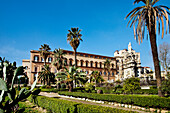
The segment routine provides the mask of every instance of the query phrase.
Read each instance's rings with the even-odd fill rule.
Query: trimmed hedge
[[[74,102],[73,101],[69,101],[60,99],[47,97],[43,96],[36,96],[35,100],[34,101],[34,103],[43,108],[47,109],[47,111],[55,113],[138,113],[133,111],[128,111],[120,109],[113,108],[100,106],[86,104]],[[32,96],[31,96],[27,99],[31,102],[33,102],[32,100],[33,100]]]
[[[79,105],[77,104],[79,103],[67,101],[59,99],[46,97],[44,96],[36,96],[36,97],[33,101],[33,98],[31,96],[27,99],[31,102],[33,102],[39,106],[43,108],[48,109],[46,110],[54,113],[65,113],[69,112],[70,113],[74,113],[76,111],[75,106]]]
[[[158,93],[158,89],[140,89],[135,91],[134,90],[134,94],[153,94],[157,95]]]
[[[101,99],[101,101],[116,102],[124,104],[130,104],[139,106],[144,107],[150,107],[157,108],[170,109],[170,98],[161,97],[155,96],[147,96],[131,95],[123,95],[107,94],[99,94],[89,93],[73,92],[66,92],[62,91],[57,93],[61,94],[59,95],[64,95],[77,97],[84,98],[92,99],[100,101]]]
[[[109,94],[123,94],[123,89],[121,88],[117,88],[117,91],[113,91],[116,90],[112,87],[96,87],[97,91],[99,89],[103,90],[104,93]],[[137,90],[136,90],[132,93],[135,94],[153,94],[157,95],[158,94],[158,90],[156,89],[139,89]]]
[[[92,105],[85,104],[81,104],[77,106],[77,113],[131,113],[133,112],[131,111],[127,111],[120,109],[113,108],[100,106]],[[132,113],[137,113],[138,112],[134,112]]]

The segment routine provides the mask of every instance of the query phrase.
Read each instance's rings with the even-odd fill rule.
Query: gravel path
[[[135,111],[141,113],[149,113],[147,112],[138,110],[129,108],[119,107],[111,105],[105,104],[103,104],[92,102],[80,100],[67,98],[60,97],[57,93],[52,93],[40,92],[39,96],[40,95],[50,97],[58,97],[58,99],[69,100],[67,101],[72,101],[80,103],[88,104],[92,105],[96,105],[101,106],[114,108],[126,110],[131,111]]]

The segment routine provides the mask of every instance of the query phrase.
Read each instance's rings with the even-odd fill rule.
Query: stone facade
[[[120,51],[116,50],[114,53],[114,57],[116,58],[117,64],[117,74],[116,79],[120,79],[121,80],[132,77],[140,77],[141,75],[141,68],[142,70],[140,58],[140,53],[136,52],[132,49],[131,43],[129,43],[128,47],[128,51],[127,49],[121,50]]]
[[[115,80],[115,76],[117,72],[116,71],[116,58],[107,56],[103,56],[99,55],[85,53],[79,52],[77,52],[77,67],[79,67],[83,70],[82,71],[86,72],[87,75],[91,74],[92,71],[98,70],[106,81],[107,81],[108,75],[110,76],[110,80],[107,82],[112,82]],[[30,60],[23,60],[23,66],[27,66],[28,67],[25,71],[29,79],[29,83],[32,84],[34,80],[38,73],[38,72],[42,71],[43,65],[44,65],[44,61],[42,57],[40,55],[39,51],[33,50],[30,51],[31,55]],[[67,67],[74,64],[74,53],[73,51],[63,50],[64,53],[66,53],[65,58],[66,66]],[[50,55],[47,59],[46,64],[49,64],[51,72],[56,73],[57,71],[55,67],[52,64],[53,59],[54,59],[52,51]],[[104,62],[107,60],[105,59],[109,59],[111,61],[110,64],[111,64],[110,69],[111,67],[110,72],[105,71],[104,66]]]
[[[119,50],[120,51],[116,50],[114,53],[114,57],[105,56],[93,54],[78,52],[77,53],[77,66],[81,68],[87,75],[90,75],[92,71],[96,71],[95,70],[99,71],[105,80],[106,81],[112,83],[114,81],[119,80],[123,80],[127,78],[134,77],[141,77],[145,76],[148,71],[150,72],[151,71],[149,67],[141,67],[140,54],[139,52],[135,52],[132,48],[131,43],[129,43],[128,48],[129,49]],[[42,57],[40,55],[39,51],[35,50],[31,50],[30,52],[31,56],[30,55],[30,60],[23,60],[23,66],[27,66],[28,67],[25,71],[29,79],[29,83],[32,84],[34,80],[38,73],[38,72],[42,71],[43,65],[44,65],[44,61]],[[69,65],[74,65],[75,61],[74,60],[74,53],[73,51],[63,50],[64,53],[66,53],[64,57],[65,57],[66,67],[71,66]],[[58,73],[57,72],[56,68],[52,65],[52,63],[54,59],[53,52],[51,52],[51,53],[47,59],[46,63],[49,64],[51,72],[56,73]],[[107,60],[105,59],[109,59],[111,61],[110,64],[110,70],[108,73],[104,68],[104,62]],[[110,76],[110,80],[108,81],[108,75]]]

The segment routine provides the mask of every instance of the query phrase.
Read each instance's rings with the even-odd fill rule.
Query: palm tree
[[[49,45],[45,44],[40,46],[42,47],[40,48],[39,49],[40,55],[43,57],[44,61],[44,65],[46,65],[46,60],[47,58],[50,54],[51,47],[50,49]]]
[[[61,82],[62,81],[66,81],[68,83],[69,87],[69,92],[71,92],[73,88],[73,82],[74,80],[76,84],[77,79],[79,81],[84,81],[86,77],[86,74],[83,72],[81,72],[81,68],[78,68],[74,66],[71,66],[71,68],[70,66],[68,70],[65,66],[65,72],[61,72],[57,73],[57,78],[59,78]]]
[[[164,18],[166,21],[166,34],[167,32],[168,26],[170,27],[168,16],[168,14],[170,14],[168,10],[170,10],[167,6],[160,5],[158,6],[153,6],[160,0],[135,0],[134,3],[134,4],[137,3],[142,2],[146,5],[139,7],[138,7],[134,9],[127,15],[125,19],[130,16],[130,20],[128,23],[128,24],[131,22],[130,28],[133,24],[134,30],[134,36],[137,41],[138,41],[139,45],[142,41],[144,37],[145,31],[145,25],[149,33],[150,40],[152,52],[153,59],[155,71],[155,73],[157,80],[158,94],[159,96],[163,96],[160,87],[161,89],[161,75],[159,62],[158,55],[156,39],[157,25],[158,22],[158,34],[160,34],[160,21],[162,24],[162,39],[164,36]],[[169,32],[170,34],[170,30],[169,28]]]
[[[93,71],[91,74],[90,80],[91,78],[93,80],[94,78],[95,82],[95,87],[97,85],[97,81],[99,81],[99,78],[102,78],[100,77],[101,75],[99,71]]]
[[[53,77],[53,73],[50,72],[50,68],[49,65],[45,65],[42,71],[40,72],[39,73],[38,79],[42,81],[43,81],[44,86],[46,81],[47,85],[50,85],[50,82],[54,80],[51,79],[55,79]]]
[[[107,58],[106,61],[104,63],[104,68],[108,73],[108,82],[110,79],[110,73],[109,75],[110,67],[110,62]]]
[[[64,54],[65,56],[65,54],[62,49],[58,48],[60,49],[55,49],[54,52],[54,59],[53,64],[56,68],[58,71],[63,68]]]
[[[78,29],[80,28],[71,28],[71,30],[67,30],[70,32],[67,34],[67,40],[72,47],[74,51],[75,55],[75,66],[77,66],[76,56],[78,45],[79,47],[80,41],[83,41],[81,37],[82,37],[82,34],[80,34],[81,30]]]

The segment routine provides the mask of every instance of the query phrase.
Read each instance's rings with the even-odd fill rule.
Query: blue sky
[[[143,43],[139,45],[134,39],[133,32],[132,28],[126,27],[129,19],[124,20],[125,16],[134,8],[142,4],[137,5],[133,5],[133,0],[123,0],[119,1],[111,0],[0,0],[0,56],[5,58],[11,62],[16,61],[18,65],[22,65],[22,59],[30,59],[30,50],[38,50],[42,44],[49,44],[52,49],[53,50],[60,47],[60,48],[68,50],[72,50],[71,46],[66,42],[68,30],[72,27],[78,27],[82,29],[83,41],[79,46],[78,51],[102,55],[113,56],[115,50],[119,50],[127,48],[129,42],[131,42],[134,50],[141,53],[141,60],[142,66],[148,66],[153,67],[150,45],[150,41],[145,38]],[[160,36],[157,37],[158,45],[164,42],[170,42],[170,35],[168,34],[162,40]],[[157,4],[165,5],[170,7],[170,0],[161,0]]]

